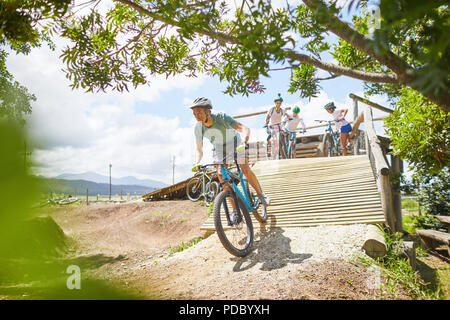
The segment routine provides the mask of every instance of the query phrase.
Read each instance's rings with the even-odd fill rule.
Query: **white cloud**
[[[159,101],[168,91],[181,88],[185,94],[202,85],[204,81],[204,77],[188,78],[181,75],[167,80],[163,77],[153,77],[150,86],[140,87],[128,93],[111,92],[107,93],[85,93],[80,90],[71,91],[69,83],[61,70],[63,66],[57,52],[53,52],[45,47],[33,50],[28,56],[12,55],[8,58],[8,67],[17,80],[37,96],[37,101],[31,105],[33,109],[27,125],[29,134],[36,147],[33,155],[37,163],[38,174],[53,176],[63,173],[78,173],[88,171],[95,171],[103,174],[107,173],[109,163],[113,164],[114,176],[133,175],[137,177],[155,179],[167,182],[171,181],[170,161],[172,154],[176,156],[178,172],[185,172],[193,161],[193,139],[192,128],[182,128],[179,119],[139,113],[136,112],[136,105],[143,102],[152,103]]]

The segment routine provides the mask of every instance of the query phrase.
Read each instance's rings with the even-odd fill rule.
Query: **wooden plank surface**
[[[257,176],[263,190],[271,200],[271,204],[268,208],[268,221],[263,226],[252,217],[255,228],[278,227],[300,227],[315,226],[323,224],[342,224],[363,223],[376,224],[385,222],[380,196],[369,160],[366,155],[328,158],[306,158],[264,161],[258,161],[252,168]],[[200,229],[204,230],[215,230],[212,215]]]

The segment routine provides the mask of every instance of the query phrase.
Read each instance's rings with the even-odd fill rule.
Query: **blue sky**
[[[333,100],[339,108],[350,108],[347,119],[353,119],[350,93],[363,94],[363,81],[342,77],[320,83],[323,89],[318,97],[310,100],[299,98],[299,94],[288,94],[289,80],[289,71],[276,71],[262,81],[267,90],[262,94],[254,94],[247,97],[238,95],[233,97],[223,94],[227,84],[200,74],[198,78],[188,78],[181,75],[168,79],[158,76],[151,78],[151,86],[142,86],[128,93],[111,92],[94,94],[72,89],[62,70],[64,66],[59,56],[65,41],[56,40],[57,50],[52,52],[47,46],[35,49],[27,56],[11,54],[7,61],[8,67],[17,80],[37,96],[37,101],[32,104],[33,112],[28,121],[29,139],[36,147],[33,153],[36,173],[48,176],[54,176],[64,173],[79,173],[91,171],[107,175],[111,162],[114,177],[131,176],[154,179],[168,183],[172,181],[171,158],[176,156],[176,182],[189,177],[194,155],[193,128],[195,121],[188,106],[197,96],[205,96],[211,99],[215,110],[225,112],[232,116],[245,113],[266,110],[272,106],[274,97],[280,92],[284,100],[283,106],[299,105],[306,125],[314,125],[314,119],[325,119],[330,117],[322,108],[325,103]],[[264,115],[240,120],[252,130],[250,141],[265,141],[266,133],[262,128]],[[205,141],[204,163],[210,161],[211,155],[209,143]],[[369,98],[382,105],[388,106],[384,97]],[[379,122],[376,126],[378,133],[384,133]],[[380,116],[383,112],[374,111],[374,116]],[[315,129],[318,133],[324,129]]]

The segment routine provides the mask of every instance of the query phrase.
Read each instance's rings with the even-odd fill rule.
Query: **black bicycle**
[[[219,191],[219,183],[216,181],[214,181],[207,170],[210,165],[199,166],[199,173],[194,176],[188,183],[186,187],[186,193],[189,199],[194,202],[200,200],[201,197],[203,197],[206,205],[208,205],[213,202],[215,198]]]

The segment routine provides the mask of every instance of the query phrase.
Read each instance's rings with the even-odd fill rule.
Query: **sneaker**
[[[270,198],[263,193],[259,195],[258,196],[259,200],[260,199],[262,205],[266,207],[267,206],[270,204]]]

